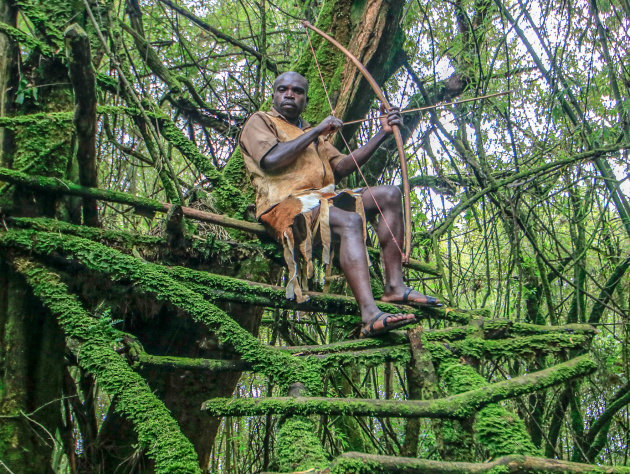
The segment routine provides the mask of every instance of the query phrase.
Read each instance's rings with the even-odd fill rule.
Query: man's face
[[[293,121],[299,118],[306,106],[308,101],[307,95],[308,83],[304,77],[296,73],[290,72],[283,74],[277,78],[274,84],[273,101],[274,108],[288,120]]]

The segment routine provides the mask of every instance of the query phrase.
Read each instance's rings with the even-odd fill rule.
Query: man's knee
[[[400,190],[397,186],[385,185],[379,187],[379,194],[377,198],[379,203],[382,207],[392,208],[401,207],[402,194]]]
[[[334,221],[333,226],[338,229],[338,233],[359,232],[363,233],[363,221],[360,215],[354,212],[342,211],[340,213],[336,213]]]

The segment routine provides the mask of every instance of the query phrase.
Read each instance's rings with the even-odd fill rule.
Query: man
[[[314,239],[320,238],[323,248],[322,262],[329,263],[331,236],[339,242],[339,259],[341,268],[359,305],[363,322],[362,337],[374,336],[416,321],[413,314],[390,314],[379,311],[372,294],[369,277],[369,268],[365,240],[365,220],[382,213],[377,228],[385,269],[385,291],[381,301],[428,305],[440,305],[436,298],[422,295],[404,285],[402,267],[403,225],[400,190],[394,186],[377,186],[367,190],[336,192],[333,185],[356,169],[355,160],[360,166],[367,161],[392,131],[392,125],[401,125],[402,119],[397,109],[390,110],[386,118],[381,118],[381,129],[367,144],[348,155],[343,155],[326,140],[327,136],[342,127],[342,121],[331,115],[313,128],[300,117],[308,102],[308,81],[297,72],[285,72],[276,79],[273,86],[273,107],[269,113],[257,112],[246,122],[241,135],[240,144],[245,163],[257,192],[256,215],[283,245],[290,276],[286,297],[296,296],[299,302],[304,300],[298,281],[298,270],[295,254],[296,247],[306,261],[306,275],[312,273],[311,252]]]

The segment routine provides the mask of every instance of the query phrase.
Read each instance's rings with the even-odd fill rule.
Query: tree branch
[[[216,37],[224,40],[250,54],[260,61],[264,59],[266,67],[275,74],[278,74],[277,65],[267,58],[264,58],[258,51],[231,37],[218,30],[183,8],[168,0],[159,0],[159,1],[193,22],[203,29],[211,33]]]
[[[525,375],[459,394],[444,398],[432,400],[412,401],[345,398],[301,397],[292,398],[288,397],[269,398],[235,399],[217,398],[204,402],[202,409],[210,415],[221,416],[254,416],[268,414],[304,415],[321,414],[334,415],[416,417],[441,418],[465,418],[487,405],[543,389],[591,373],[596,370],[597,365],[589,356],[585,355],[547,369]]]
[[[546,474],[554,472],[572,474],[609,473],[626,472],[626,468],[614,467],[605,467],[571,462],[555,459],[548,459],[530,456],[521,456],[517,455],[503,456],[490,462],[480,463],[439,461],[423,459],[376,455],[356,452],[346,452],[335,459],[331,467],[331,472],[353,472],[359,462],[361,466],[361,472],[408,474],[441,473],[492,473],[496,472],[535,473]]]

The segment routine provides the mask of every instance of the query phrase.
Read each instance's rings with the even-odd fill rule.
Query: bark
[[[399,23],[403,9],[403,4],[395,1],[380,0],[367,3],[358,22],[361,27],[354,29],[354,34],[348,44],[348,50],[354,54],[368,69],[376,74],[375,78],[377,82],[384,83],[396,70],[402,63],[404,52],[402,48],[402,33],[399,27]],[[363,117],[371,105],[373,96],[370,86],[352,63],[347,62],[343,71],[342,87],[339,92],[339,98],[334,106],[336,114],[344,120],[350,120],[354,118]],[[353,135],[357,127],[353,126],[343,130],[347,140]]]
[[[36,301],[20,276],[3,264],[2,269],[3,288],[2,303],[0,310],[0,333],[2,337],[0,376],[0,414],[14,417],[0,423],[0,456],[14,472],[41,472],[41,466],[48,466],[54,443],[47,432],[54,432],[55,427],[61,424],[60,400],[62,396],[62,381],[60,368],[64,366],[64,342],[58,327],[45,313]]]
[[[49,466],[55,440],[50,436],[61,423],[60,399],[62,395],[63,339],[53,320],[47,318],[41,307],[33,298],[23,279],[8,267],[4,254],[0,259],[0,416],[5,417],[0,424],[0,459],[15,472],[41,472]],[[16,2],[0,1],[0,118],[12,119],[16,115],[34,110],[62,108],[68,103],[61,92],[64,88],[48,84],[66,82],[66,78],[58,79],[64,70],[54,61],[40,60],[37,46],[31,54],[32,61],[20,63],[18,40],[23,36],[15,28],[17,20]],[[48,128],[44,127],[26,127],[18,131],[0,126],[0,161],[3,166],[41,170],[51,175],[63,176],[67,162],[62,158],[70,153],[67,127]],[[2,188],[2,211],[20,215],[55,214],[55,200],[35,200],[31,194],[21,189],[12,190],[5,184]],[[32,87],[41,93],[40,104],[33,104],[27,98],[18,110],[16,99],[19,66],[20,77],[28,77]],[[61,154],[56,160],[43,160],[40,156],[47,149]]]
[[[78,163],[79,179],[79,185],[86,187],[97,187],[96,144],[96,105],[97,107],[95,77],[92,65],[92,58],[89,38],[83,29],[76,23],[67,28],[64,33],[66,46],[66,54],[69,64],[69,74],[74,89],[75,105],[74,121],[77,137],[77,144],[75,157]],[[83,198],[83,220],[84,224],[95,227],[99,225],[96,199],[91,198]]]

